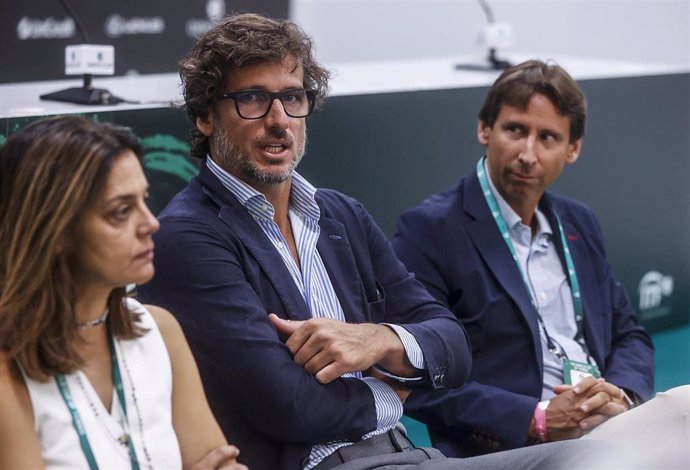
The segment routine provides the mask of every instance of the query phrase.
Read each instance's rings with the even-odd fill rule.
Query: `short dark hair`
[[[269,18],[258,14],[245,13],[231,16],[210,30],[200,38],[187,57],[179,62],[179,71],[183,86],[186,112],[193,125],[190,136],[191,144],[190,155],[203,159],[209,152],[208,138],[196,128],[196,118],[206,118],[219,95],[226,91],[224,87],[230,74],[244,66],[264,62],[281,62],[286,59],[294,59],[304,70],[304,87],[316,91],[316,110],[321,107],[328,91],[329,71],[320,65],[313,56],[311,38],[294,22]]]
[[[586,100],[583,92],[573,78],[561,67],[552,63],[546,63],[539,60],[530,60],[509,68],[504,71],[493,84],[479,113],[479,118],[486,126],[493,127],[503,105],[525,109],[532,95],[539,93],[547,96],[562,115],[570,118],[570,142],[574,142],[584,136],[585,132],[586,110]]]

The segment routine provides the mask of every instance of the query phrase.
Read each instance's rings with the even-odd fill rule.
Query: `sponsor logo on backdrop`
[[[114,38],[118,38],[125,35],[149,35],[160,34],[165,31],[165,21],[161,16],[151,17],[136,17],[126,18],[118,14],[113,14],[106,19],[105,26],[105,34],[109,37]]]
[[[185,26],[185,34],[191,38],[197,38],[204,34],[216,24],[220,20],[225,16],[226,10],[226,5],[224,0],[208,0],[205,7],[207,18],[205,19],[199,19],[191,18],[186,21]]]
[[[30,18],[25,16],[21,18],[17,25],[17,37],[21,40],[44,39],[69,38],[74,37],[76,29],[75,23],[73,19],[68,17],[63,19],[57,19],[52,17],[44,18]]]
[[[648,271],[641,279],[638,287],[639,297],[639,307],[641,319],[646,320],[661,317],[670,314],[670,305],[664,305],[664,299],[668,298],[673,294],[674,282],[673,277],[669,275],[666,276],[657,271]]]

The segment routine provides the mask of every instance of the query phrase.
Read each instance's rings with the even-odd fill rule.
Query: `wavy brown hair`
[[[225,86],[230,75],[244,66],[265,62],[281,62],[287,59],[296,61],[296,66],[301,66],[304,71],[304,88],[316,91],[316,110],[320,109],[328,92],[328,81],[330,73],[315,60],[312,50],[312,40],[299,26],[288,20],[273,19],[257,14],[246,13],[231,16],[210,30],[200,38],[187,57],[180,61],[179,68],[185,102],[184,106],[193,127],[190,133],[191,146],[190,155],[203,159],[209,152],[209,140],[196,127],[196,118],[207,118],[219,95],[225,92]]]
[[[550,99],[561,115],[570,118],[570,143],[574,142],[584,136],[585,132],[586,110],[586,99],[578,84],[563,68],[553,63],[546,63],[539,60],[529,60],[506,69],[496,80],[489,91],[479,114],[479,118],[486,126],[493,127],[503,104],[525,110],[532,95],[536,93],[542,94]]]
[[[73,235],[81,216],[97,201],[104,188],[114,161],[126,150],[131,150],[141,159],[141,148],[135,136],[128,129],[73,116],[47,119],[35,122],[10,135],[0,150],[0,274],[0,349],[11,359],[18,360],[29,377],[42,381],[57,373],[68,374],[79,368],[82,362],[75,349],[80,340],[74,306],[78,294],[74,279],[74,262],[61,246]],[[143,333],[132,314],[124,306],[125,287],[113,289],[108,300],[110,327],[114,335],[123,338],[133,338]]]

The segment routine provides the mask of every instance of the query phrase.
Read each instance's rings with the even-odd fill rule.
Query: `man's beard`
[[[211,147],[214,151],[214,158],[222,168],[232,174],[236,175],[242,179],[248,179],[264,185],[274,185],[285,182],[292,174],[304,155],[306,146],[306,130],[305,137],[301,145],[296,149],[295,158],[290,164],[289,167],[280,172],[260,169],[255,163],[238,149],[223,127],[217,123],[214,127],[214,132],[210,143]],[[277,138],[281,139],[285,137],[285,131],[272,131],[269,137]]]

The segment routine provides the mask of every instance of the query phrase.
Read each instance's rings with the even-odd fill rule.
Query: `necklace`
[[[107,318],[110,310],[106,308],[99,318],[94,319],[84,322],[77,322],[76,324],[77,328],[81,329],[93,327],[97,326],[104,323]]]
[[[131,395],[137,417],[140,439],[147,465],[150,470],[153,470],[152,461],[144,437],[144,424],[136,392],[136,387],[133,380],[124,354],[120,351],[120,358],[131,389]],[[113,350],[116,345],[120,347],[119,341],[113,343]]]
[[[118,422],[122,431],[121,435],[117,436],[111,431],[110,427],[104,422],[104,418],[100,414],[96,405],[93,401],[82,380],[80,373],[76,373],[75,375],[78,385],[86,399],[92,412],[100,426],[108,435],[110,437],[109,442],[117,444],[122,447],[117,447],[118,451],[120,452],[124,451],[126,456],[128,451],[129,433],[127,427],[126,429],[127,424],[122,415],[121,409],[121,405],[117,402],[119,417]],[[114,394],[113,399],[116,399],[116,394]]]
[[[124,434],[117,436],[106,428],[106,431],[112,442],[116,441],[123,447],[127,447],[132,470],[140,470],[140,465],[136,453],[129,426],[125,396],[125,390],[118,362],[118,351],[120,344],[114,340],[112,334],[109,329],[108,337],[110,344],[113,382],[116,396],[120,406],[120,425]],[[90,470],[98,470],[98,466],[86,434],[85,429],[69,388],[66,377],[59,373],[55,377],[59,390],[72,418],[72,424],[79,437],[80,445],[89,465]],[[128,378],[132,400],[135,408],[142,447],[148,468],[153,470],[151,457],[144,440],[144,426],[134,384],[122,350],[120,350],[120,355]],[[89,397],[78,373],[77,377],[78,384],[86,396],[88,403],[98,422],[103,425],[98,409]]]

